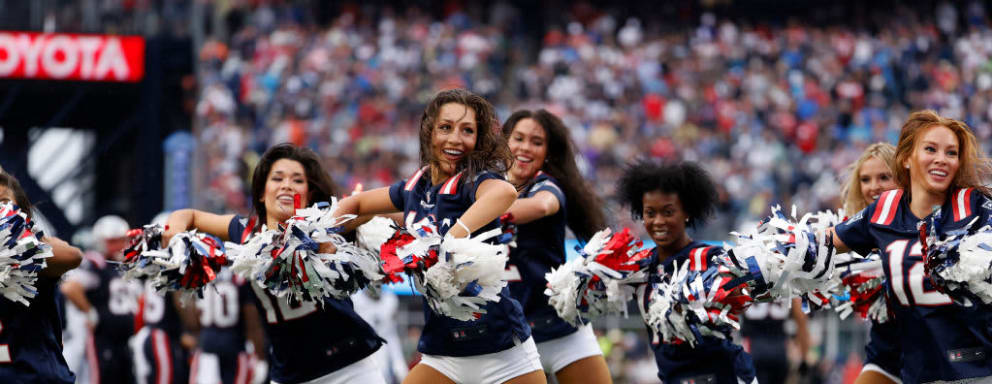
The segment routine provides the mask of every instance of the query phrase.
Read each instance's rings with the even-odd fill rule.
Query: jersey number
[[[223,328],[236,326],[239,316],[239,309],[238,288],[234,284],[225,281],[214,283],[215,290],[207,290],[204,295],[204,298],[198,302],[201,311],[200,316],[200,321],[203,326],[211,326]]]
[[[291,320],[303,317],[316,311],[316,304],[309,301],[301,301],[294,306],[290,303],[288,298],[277,298],[272,296],[265,290],[259,287],[255,284],[249,282],[257,296],[263,307],[266,315],[266,321],[271,324],[277,323],[279,321],[278,317],[281,316],[283,321]],[[272,305],[274,300],[277,306]]]
[[[783,320],[787,318],[790,312],[790,307],[782,303],[776,302],[769,303],[765,302],[757,303],[750,306],[745,313],[745,318],[751,320],[762,320],[766,319],[779,320]]]
[[[910,247],[908,239],[893,241],[885,250],[888,254],[888,262],[886,266],[889,270],[890,284],[900,304],[907,306],[917,305],[924,306],[936,306],[949,305],[952,301],[950,297],[935,290],[927,290],[924,286],[925,277],[923,261],[917,261],[909,269],[908,274],[904,274],[904,257],[922,257],[922,249],[919,241],[914,241]],[[910,253],[906,254],[907,245]],[[906,289],[907,285],[909,289],[908,295]]]
[[[8,344],[0,344],[0,363],[11,363],[12,359],[10,353]],[[3,325],[1,320],[0,323],[0,334],[3,330]]]
[[[111,279],[108,286],[109,290],[108,310],[111,314],[118,315],[131,315],[137,313],[137,295],[136,288],[123,279],[118,277]]]
[[[145,323],[153,324],[161,322],[165,313],[165,306],[166,304],[164,296],[156,292],[152,288],[148,287],[144,296],[144,302],[143,315]]]

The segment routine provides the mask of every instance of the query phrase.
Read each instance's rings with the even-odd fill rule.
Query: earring
[[[905,167],[906,169],[910,169],[910,165],[908,164],[906,164]]]
[[[689,222],[689,218],[686,218],[685,221],[687,224]]]

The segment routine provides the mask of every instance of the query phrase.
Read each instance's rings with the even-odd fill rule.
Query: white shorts
[[[351,383],[386,384],[385,380],[373,354],[347,366],[321,377],[301,383],[302,384],[347,384]],[[271,384],[279,384],[273,380]]]
[[[592,356],[601,356],[602,352],[591,326],[592,325],[586,324],[571,334],[555,339],[545,341],[536,345],[543,365],[546,368],[550,367],[550,372],[557,372],[574,362]]]
[[[514,378],[536,371],[541,371],[540,357],[532,337],[512,348],[499,352],[474,356],[460,357],[440,356],[423,354],[420,362],[438,371],[448,378],[458,383],[502,383]]]

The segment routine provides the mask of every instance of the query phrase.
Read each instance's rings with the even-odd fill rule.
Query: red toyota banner
[[[144,65],[145,43],[142,37],[132,36],[44,33],[0,31],[0,78],[100,81],[121,82],[136,82],[141,80],[144,74]]]

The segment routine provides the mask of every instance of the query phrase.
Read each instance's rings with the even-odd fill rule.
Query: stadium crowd
[[[871,22],[812,26],[796,20],[780,25],[725,19],[704,12],[694,27],[665,31],[637,18],[620,19],[607,12],[590,13],[576,6],[565,25],[549,27],[535,50],[512,27],[518,10],[505,3],[493,4],[485,21],[454,8],[442,19],[416,9],[368,15],[355,8],[322,27],[308,23],[300,6],[261,2],[233,7],[247,22],[226,39],[212,38],[199,52],[199,76],[202,92],[196,111],[199,143],[209,150],[200,179],[209,182],[197,197],[203,208],[248,210],[244,187],[254,158],[271,144],[286,141],[308,146],[323,155],[335,181],[348,188],[362,182],[367,188],[382,186],[412,173],[417,165],[416,123],[424,102],[440,89],[463,86],[491,99],[503,119],[517,107],[543,106],[562,117],[579,145],[585,174],[603,196],[611,196],[621,167],[636,157],[700,160],[722,185],[721,221],[709,224],[701,237],[721,240],[729,230],[763,215],[770,203],[796,204],[801,211],[837,207],[838,178],[869,142],[896,141],[901,122],[912,109],[929,108],[966,121],[985,143],[992,134],[992,74],[990,25],[981,2],[956,6],[940,3],[930,17],[907,7],[877,10],[867,16]]]

